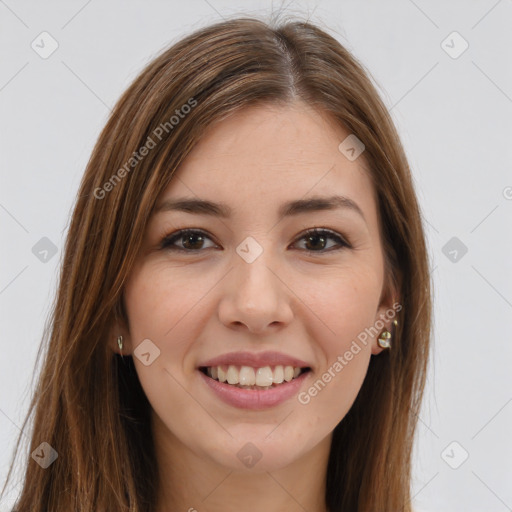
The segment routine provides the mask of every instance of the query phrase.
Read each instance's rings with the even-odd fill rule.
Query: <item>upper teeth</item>
[[[207,367],[207,374],[214,379],[231,384],[266,386],[270,386],[274,383],[279,384],[284,381],[288,382],[297,377],[301,372],[301,368],[297,367],[277,365],[273,369],[269,366],[257,368],[246,366],[240,367],[233,365],[226,366]]]

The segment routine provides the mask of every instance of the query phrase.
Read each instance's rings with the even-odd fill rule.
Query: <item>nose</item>
[[[260,334],[270,333],[283,328],[290,323],[293,317],[291,302],[293,294],[285,284],[283,278],[266,255],[269,251],[264,251],[254,262],[248,263],[242,259],[235,260],[235,266],[223,281],[222,297],[219,303],[218,315],[221,322],[228,328]]]

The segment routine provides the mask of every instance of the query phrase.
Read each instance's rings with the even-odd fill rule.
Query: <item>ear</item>
[[[384,288],[374,321],[374,325],[378,333],[373,339],[371,352],[373,356],[379,354],[384,350],[390,350],[379,347],[378,340],[381,332],[385,330],[389,331],[392,335],[390,342],[392,347],[394,334],[396,330],[393,325],[394,320],[399,320],[399,312],[402,308],[399,298],[397,287],[395,283],[388,282],[388,283]]]

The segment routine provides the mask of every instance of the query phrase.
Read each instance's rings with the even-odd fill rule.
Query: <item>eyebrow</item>
[[[318,196],[286,202],[279,208],[278,217],[285,217],[325,210],[345,209],[353,211],[361,216],[366,221],[363,211],[352,199],[339,195],[327,196],[329,197]],[[224,218],[228,218],[232,215],[233,211],[231,207],[224,203],[216,203],[208,200],[182,197],[184,198],[167,199],[155,208],[155,213],[170,211],[181,211],[193,214],[207,215]]]

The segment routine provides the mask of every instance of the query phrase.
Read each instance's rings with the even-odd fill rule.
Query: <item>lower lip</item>
[[[292,397],[298,393],[300,387],[311,371],[304,372],[298,377],[289,382],[285,382],[269,389],[254,390],[239,388],[229,384],[222,383],[207,376],[202,371],[198,370],[204,381],[222,401],[232,406],[245,409],[258,410],[264,409],[279,405]]]

